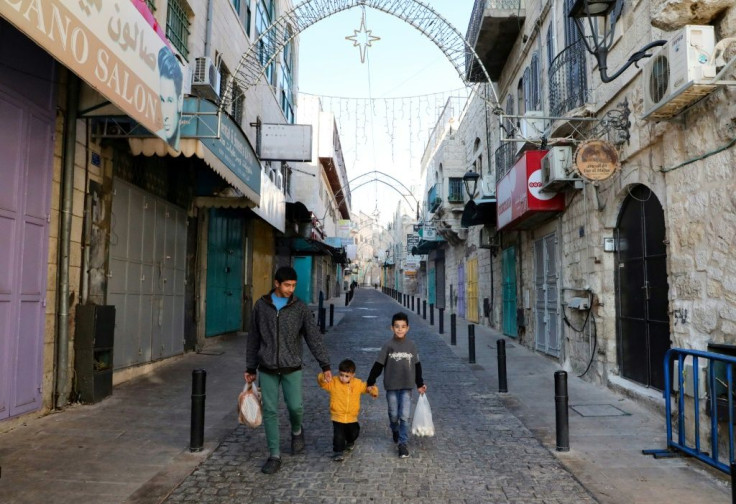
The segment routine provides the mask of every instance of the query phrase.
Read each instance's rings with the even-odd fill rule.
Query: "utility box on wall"
[[[76,313],[75,358],[76,388],[78,392],[80,401],[84,403],[95,403],[112,394],[113,356],[115,317],[115,306],[89,305],[78,305]]]

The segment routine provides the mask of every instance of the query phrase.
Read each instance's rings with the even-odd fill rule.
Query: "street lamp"
[[[471,169],[464,174],[462,179],[467,193],[470,200],[473,201],[477,188],[477,184],[480,177],[480,174]]]
[[[649,43],[640,50],[631,55],[629,59],[617,72],[610,76],[607,72],[607,55],[614,42],[615,27],[621,13],[624,4],[623,0],[576,0],[570,11],[569,16],[573,18],[578,31],[589,53],[596,57],[602,82],[607,83],[612,81],[618,77],[632,64],[644,58],[653,56],[646,52],[655,47],[664,45],[666,41],[660,40]],[[586,37],[585,18],[589,27],[590,35]]]

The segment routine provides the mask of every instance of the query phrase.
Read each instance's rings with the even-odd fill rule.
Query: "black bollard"
[[[331,327],[333,326],[334,318],[334,304],[332,303],[330,304],[329,317],[329,326]]]
[[[450,317],[450,325],[451,341],[451,345],[454,345],[453,346],[457,344],[456,333],[456,314],[452,313]]]
[[[497,355],[498,369],[499,391],[501,393],[507,393],[508,391],[507,383],[506,362],[505,340],[499,339],[497,342]]]
[[[411,311],[413,312],[415,308],[415,296],[412,295],[411,298]]]
[[[421,306],[420,299],[421,298],[417,297],[417,315],[421,315]]]
[[[427,304],[427,303],[425,299],[422,303],[422,307],[423,319],[426,320],[427,316],[427,310],[426,312]]]
[[[326,330],[325,331],[326,319],[326,309],[324,308],[320,308],[319,319],[319,325],[321,334],[325,334]]]
[[[471,364],[476,364],[475,345],[475,324],[468,324],[468,340],[469,362]]]
[[[203,449],[204,433],[205,408],[206,388],[206,371],[203,369],[195,369],[192,373],[191,417],[190,442],[190,452],[198,452]]]
[[[444,308],[439,308],[439,334],[443,334],[444,332]]]
[[[324,304],[324,295],[323,291],[320,291],[319,294],[318,303],[318,307],[320,311],[323,308]]]
[[[555,390],[556,420],[556,451],[569,451],[569,435],[568,412],[567,375],[566,371],[558,371],[554,372]]]
[[[345,294],[345,306],[348,306],[349,304],[349,294],[347,291]]]
[[[430,325],[434,326],[434,304],[432,303],[431,302],[429,306],[430,314]]]

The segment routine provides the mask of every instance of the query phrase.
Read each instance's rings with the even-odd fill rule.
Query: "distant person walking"
[[[245,380],[250,383],[256,380],[259,370],[262,397],[263,419],[269,453],[269,457],[262,467],[262,473],[273,474],[281,468],[278,409],[279,399],[279,386],[283,391],[284,399],[288,410],[292,433],[291,444],[292,456],[304,450],[302,383],[302,334],[310,350],[322,369],[324,381],[328,383],[332,380],[329,357],[318,328],[307,305],[293,294],[297,283],[297,273],[292,267],[281,267],[275,273],[273,290],[256,301],[252,312],[250,329],[247,340]]]

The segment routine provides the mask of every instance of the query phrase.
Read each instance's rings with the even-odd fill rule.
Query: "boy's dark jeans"
[[[353,443],[357,440],[360,430],[359,422],[349,423],[341,423],[333,421],[333,452],[341,452],[345,451],[346,445]]]

